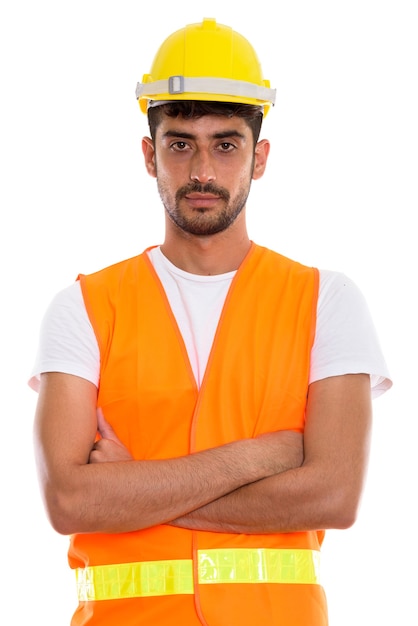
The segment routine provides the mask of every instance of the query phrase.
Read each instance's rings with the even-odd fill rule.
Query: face
[[[264,171],[268,150],[268,142],[262,141],[254,148],[252,134],[245,121],[237,117],[230,118],[209,115],[189,120],[165,117],[157,129],[154,148],[152,141],[145,137],[143,141],[143,151],[148,172],[157,178],[158,190],[171,224],[185,233],[200,236],[214,235],[227,229],[232,225],[245,207],[252,180],[261,176]]]

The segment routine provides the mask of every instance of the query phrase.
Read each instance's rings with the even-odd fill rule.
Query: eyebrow
[[[163,138],[177,138],[188,139],[192,140],[196,139],[196,135],[186,132],[182,131],[178,131],[174,130],[168,130],[163,134]],[[228,130],[226,131],[218,132],[211,135],[211,138],[216,139],[222,139],[236,137],[234,138],[245,139],[245,135],[244,135],[236,130]]]

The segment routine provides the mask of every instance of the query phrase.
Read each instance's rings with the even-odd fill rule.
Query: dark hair
[[[252,132],[255,146],[258,140],[261,128],[263,117],[263,107],[245,104],[204,101],[196,101],[174,101],[148,108],[148,121],[151,137],[154,142],[156,130],[164,115],[174,118],[180,116],[185,119],[198,118],[207,115],[217,115],[229,117],[237,116],[245,119]]]

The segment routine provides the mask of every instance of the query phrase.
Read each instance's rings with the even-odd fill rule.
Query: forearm
[[[236,442],[217,448],[170,460],[110,462],[80,465],[67,472],[65,485],[51,484],[46,490],[47,507],[54,527],[63,534],[78,532],[127,532],[169,522],[207,504],[246,484],[256,481],[277,471],[278,463],[274,454],[267,454],[263,440],[249,440]]]
[[[46,509],[53,527],[62,534],[101,532],[127,532],[169,522],[204,506],[244,485],[272,475],[286,467],[301,465],[303,456],[302,434],[289,431],[268,434],[254,439],[245,439],[193,454],[165,460],[132,460],[130,453],[101,414],[97,414],[97,390],[91,383],[79,378],[57,373],[43,374],[34,425],[35,447],[38,472]],[[98,431],[101,439],[96,440]]]
[[[304,459],[303,464],[241,488],[173,522],[176,526],[218,532],[255,533],[291,532],[333,528],[348,528],[355,522],[358,512],[366,475],[369,454],[372,414],[371,409],[369,376],[360,374],[332,377],[312,384],[309,391],[304,438]]]
[[[341,488],[338,480],[319,478],[318,470],[302,466],[258,481],[240,488],[184,516],[173,521],[172,525],[189,529],[217,532],[255,534],[296,532],[332,528],[347,528],[353,523],[361,494],[361,484],[347,486],[347,489]]]
[[[266,478],[250,485],[246,485],[184,516],[173,521],[172,525],[189,529],[219,532],[254,534],[295,531],[297,523],[298,510],[292,511],[292,501],[294,497],[295,474],[290,471],[285,475],[278,475]],[[292,491],[292,499],[288,496]]]

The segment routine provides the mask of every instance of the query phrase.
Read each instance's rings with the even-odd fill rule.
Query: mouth
[[[218,202],[220,198],[218,195],[211,194],[205,193],[191,193],[184,196],[185,199],[190,207],[194,209],[210,209],[214,207]]]

